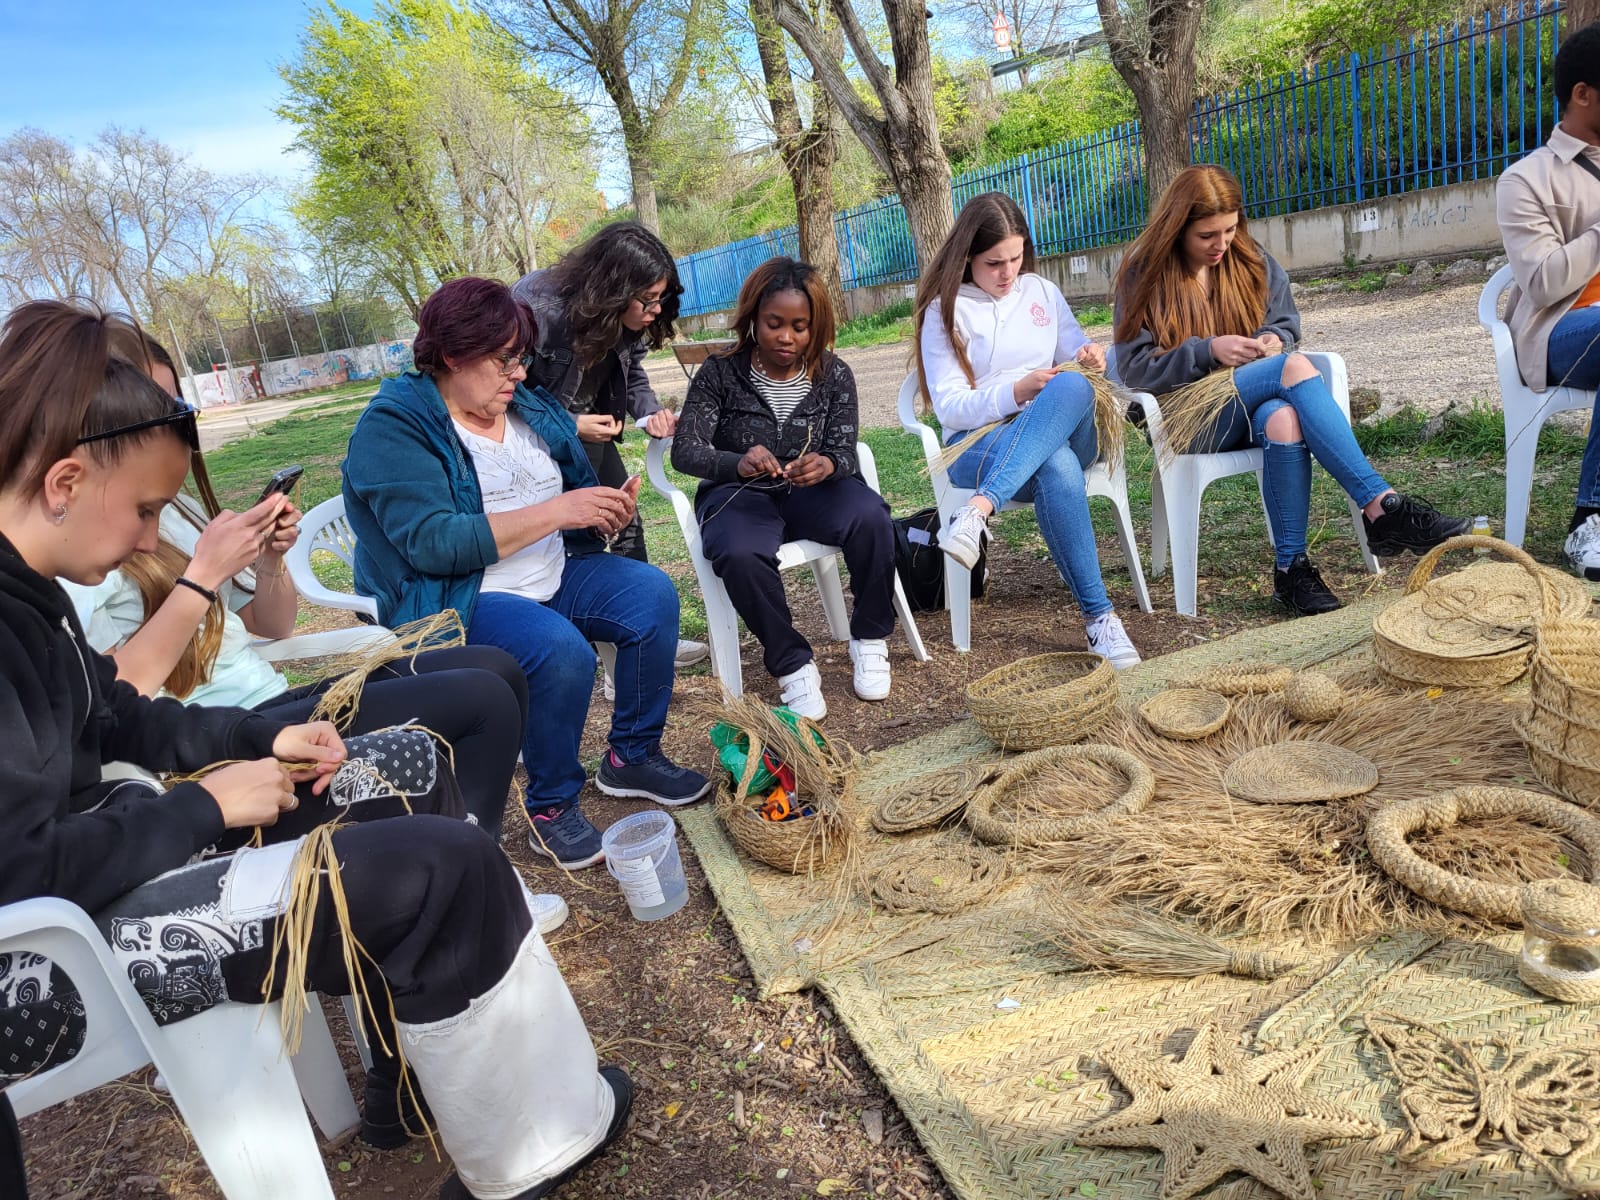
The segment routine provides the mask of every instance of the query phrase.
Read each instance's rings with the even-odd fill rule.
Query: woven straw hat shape
[[[1600,969],[1571,969],[1564,960],[1580,956],[1589,963],[1600,959],[1600,888],[1570,879],[1534,881],[1520,889],[1521,915],[1530,935],[1547,936],[1561,934],[1551,940],[1560,944],[1540,962],[1529,958],[1526,952],[1519,958],[1518,973],[1523,982],[1534,990],[1565,1002],[1586,1003],[1600,1002]],[[1563,955],[1561,947],[1573,948]]]
[[[1001,777],[979,791],[968,804],[965,816],[967,824],[980,839],[998,845],[1032,845],[1069,840],[1103,827],[1119,817],[1144,810],[1154,793],[1154,774],[1144,762],[1118,747],[1095,744],[1053,747],[1020,756]],[[1082,778],[1085,767],[1093,764],[1106,768],[1121,781],[1120,789],[1105,797],[1105,803],[1090,812],[1064,817],[1018,816],[1017,805],[1024,801],[1050,802],[1054,797],[1083,797]]]
[[[1153,730],[1164,737],[1176,740],[1199,740],[1221,729],[1228,719],[1230,707],[1227,697],[1199,688],[1174,688],[1159,693],[1138,706],[1138,713]]]
[[[1227,696],[1258,694],[1282,691],[1293,677],[1293,672],[1289,667],[1269,662],[1239,662],[1212,668],[1187,681],[1189,686],[1206,690]]]
[[[1344,690],[1331,678],[1318,672],[1298,672],[1284,689],[1283,697],[1285,707],[1290,716],[1302,722],[1319,723],[1331,720],[1341,712],[1346,701]]]
[[[1113,714],[1118,696],[1116,673],[1106,658],[1087,652],[1062,652],[1027,657],[993,670],[968,686],[968,706],[975,721],[994,742],[1008,750],[1031,750],[1083,741]]]
[[[1378,785],[1378,770],[1370,760],[1341,746],[1325,742],[1296,740],[1275,743],[1253,749],[1227,766],[1223,774],[1224,789],[1234,798],[1266,804],[1297,804],[1332,800],[1364,794]]]
[[[874,897],[887,908],[900,911],[954,913],[991,899],[1007,872],[1005,861],[998,854],[978,847],[938,844],[918,847],[901,847],[875,871],[871,886]]]
[[[1517,924],[1522,918],[1522,887],[1487,883],[1441,869],[1423,860],[1407,843],[1407,836],[1418,831],[1439,829],[1465,819],[1507,815],[1518,816],[1568,837],[1589,859],[1591,873],[1600,872],[1600,820],[1576,807],[1541,793],[1505,787],[1468,787],[1437,795],[1386,805],[1368,820],[1366,841],[1373,861],[1392,878],[1419,895],[1441,905],[1504,924]]]
[[[1382,611],[1374,620],[1373,654],[1381,670],[1405,683],[1458,687],[1497,686],[1513,681],[1525,671],[1533,653],[1534,629],[1542,616],[1582,617],[1591,604],[1586,590],[1576,578],[1542,567],[1523,551],[1497,539],[1471,535],[1448,539],[1420,559],[1407,582],[1405,595]],[[1466,548],[1493,550],[1512,561],[1508,563],[1482,563],[1434,580],[1433,573],[1445,552]]]
[[[993,779],[1003,768],[999,763],[965,763],[917,776],[899,786],[880,802],[872,817],[872,823],[880,832],[897,834],[936,825],[959,812],[979,787]]]

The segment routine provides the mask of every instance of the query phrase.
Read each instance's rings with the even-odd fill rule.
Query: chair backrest
[[[1502,404],[1507,396],[1515,396],[1528,390],[1522,378],[1516,359],[1514,342],[1508,325],[1498,314],[1499,302],[1502,296],[1515,282],[1511,267],[1507,264],[1498,269],[1487,282],[1480,296],[1478,307],[1478,322],[1490,333],[1495,351],[1497,374],[1502,394]]]
[[[315,506],[306,516],[304,523],[311,530],[308,542],[308,552],[319,550],[331,552],[347,565],[352,567],[356,540],[345,513],[345,501],[340,493]]]
[[[353,570],[356,539],[345,514],[345,504],[342,494],[336,494],[313,508],[303,517],[302,528],[306,531],[285,556],[285,563],[298,593],[306,600],[325,607],[361,613],[376,620],[378,613],[376,600],[354,592],[337,592],[320,581],[312,568],[311,555],[317,551],[325,551],[334,555]]]
[[[917,373],[913,371],[906,378],[900,387],[897,403],[898,417],[903,428],[914,433],[922,424],[917,409],[917,402],[921,389]]]
[[[1497,270],[1487,282],[1480,296],[1478,307],[1478,319],[1481,327],[1492,331],[1496,325],[1504,325],[1498,314],[1498,306],[1501,296],[1515,281],[1510,265],[1506,264]]]

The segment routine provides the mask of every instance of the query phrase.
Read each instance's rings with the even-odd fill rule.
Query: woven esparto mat
[[[1155,1200],[1162,1177],[1161,1155],[1153,1151],[1075,1146],[1073,1136],[1129,1101],[1094,1053],[1120,1045],[1144,1054],[1182,1055],[1199,1026],[1214,1022],[1227,1040],[1242,1036],[1252,1052],[1317,1042],[1327,1049],[1306,1085],[1310,1094],[1346,1105],[1386,1129],[1375,1139],[1309,1147],[1313,1183],[1321,1200],[1401,1196],[1533,1200],[1565,1194],[1537,1169],[1486,1138],[1475,1156],[1443,1166],[1401,1155],[1406,1132],[1397,1100],[1399,1086],[1379,1049],[1363,1032],[1361,1014],[1380,1008],[1446,1027],[1459,1039],[1498,1036],[1520,1051],[1600,1041],[1600,1007],[1556,1004],[1526,990],[1516,978],[1517,933],[1475,943],[1404,934],[1358,948],[1301,945],[1312,967],[1267,983],[1220,975],[1174,980],[1073,970],[1036,927],[1060,881],[1025,877],[976,910],[946,916],[874,912],[856,902],[832,937],[812,941],[834,915],[825,887],[740,859],[708,806],[678,815],[766,996],[816,986],[825,993],[956,1193],[971,1200],[1042,1200],[1082,1195],[1114,1200]],[[1377,599],[1332,614],[1271,626],[1148,661],[1121,677],[1123,697],[1134,702],[1210,665],[1249,659],[1336,670],[1363,664]],[[867,805],[899,781],[993,748],[970,721],[868,757],[860,789]],[[1237,1176],[1206,1194],[1235,1200],[1272,1195],[1252,1179]],[[1600,1163],[1583,1175],[1600,1191]]]

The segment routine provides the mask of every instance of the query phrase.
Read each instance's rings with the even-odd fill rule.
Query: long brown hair
[[[172,696],[186,698],[200,684],[209,682],[222,642],[225,618],[224,602],[220,597],[210,604],[199,630],[190,639],[163,685]],[[141,593],[146,621],[150,620],[174,590],[176,579],[184,574],[189,565],[189,556],[163,537],[158,540],[156,550],[150,553],[140,552],[129,557],[120,568]]]
[[[619,222],[607,225],[562,257],[552,269],[555,291],[567,315],[574,355],[585,370],[598,364],[615,347],[627,331],[621,321],[633,299],[659,281],[666,280],[657,315],[639,335],[650,350],[659,349],[673,338],[683,291],[674,258],[662,240],[638,222]]]
[[[1036,251],[1023,212],[1012,198],[1001,192],[986,192],[974,197],[963,206],[950,232],[919,281],[914,308],[915,359],[923,396],[930,396],[921,347],[921,333],[928,309],[936,298],[940,303],[940,322],[970,385],[976,382],[963,338],[954,326],[954,308],[960,285],[971,282],[971,258],[986,252],[1004,239],[1020,235],[1023,239],[1022,273],[1036,272]]]
[[[1229,334],[1251,337],[1259,330],[1266,317],[1267,275],[1265,254],[1248,233],[1240,183],[1227,169],[1204,163],[1181,170],[1161,196],[1146,228],[1125,253],[1117,278],[1116,343],[1131,341],[1143,327],[1153,334],[1158,348],[1171,349],[1190,337],[1210,337]],[[1183,257],[1183,235],[1194,221],[1224,213],[1237,213],[1238,225],[1234,240],[1219,264],[1210,270],[1209,296],[1202,288]]]
[[[811,264],[778,255],[756,266],[742,283],[731,323],[738,337],[735,346],[725,354],[729,357],[757,347],[755,328],[761,306],[772,296],[783,291],[797,291],[807,297],[811,309],[810,338],[802,364],[807,375],[814,380],[831,351],[836,334],[836,318],[827,289],[818,271]]]
[[[153,367],[160,366],[168,369],[181,390],[177,398],[182,400],[180,376],[175,360],[162,344],[137,325],[130,323],[112,329],[112,347],[114,352],[134,363],[153,377]],[[217,517],[221,510],[201,449],[192,449],[190,471],[195,491],[208,519]],[[204,528],[187,509],[182,509],[183,515],[199,528]]]

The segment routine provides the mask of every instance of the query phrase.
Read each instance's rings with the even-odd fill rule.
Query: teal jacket
[[[499,560],[472,458],[458,436],[432,377],[414,370],[384,381],[353,430],[342,470],[346,515],[355,538],[354,579],[356,590],[377,600],[380,621],[391,628],[453,608],[470,625],[485,568]],[[546,391],[517,386],[510,409],[544,440],[561,472],[564,491],[597,485],[597,479],[577,435],[574,418]],[[587,531],[566,532],[567,555],[601,552],[604,543]]]

